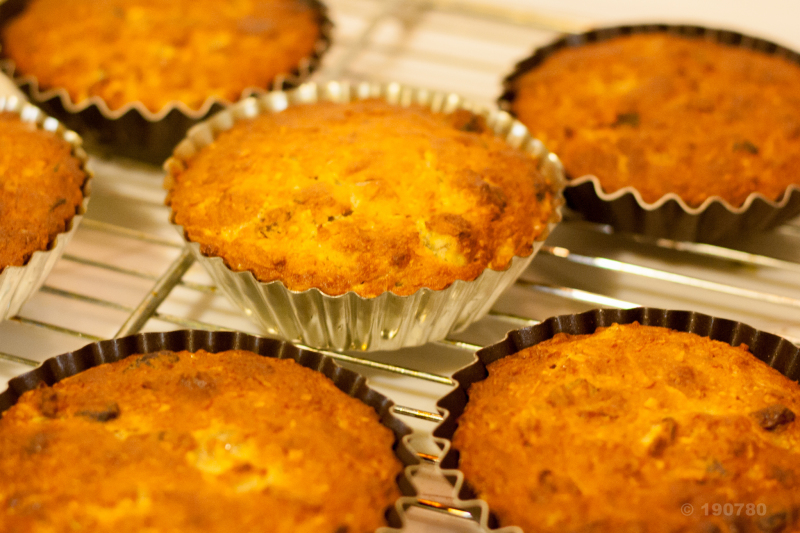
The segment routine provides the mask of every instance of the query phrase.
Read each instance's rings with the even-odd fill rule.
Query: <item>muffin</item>
[[[258,90],[264,90],[306,77],[327,47],[330,25],[323,6],[315,1],[297,0],[252,0],[232,3],[179,1],[166,3],[150,0],[116,0],[102,3],[86,0],[65,3],[51,0],[28,0],[6,8],[7,22],[0,29],[3,54],[19,81],[29,85],[31,96],[39,102],[47,102],[56,95],[60,101],[45,104],[54,108],[63,106],[64,112],[82,114],[86,129],[102,129],[97,134],[103,138],[111,137],[113,125],[104,125],[105,120],[117,120],[132,111],[145,119],[135,128],[155,136],[146,123],[159,121],[171,114],[179,114],[197,120],[207,114],[214,103],[231,103]],[[169,120],[185,127],[167,139],[152,139],[162,144],[160,163],[189,127],[176,117]],[[127,142],[143,143],[132,133]],[[79,116],[69,119],[79,123]]]
[[[796,346],[734,323],[691,313],[640,309],[626,312],[621,324],[603,325],[591,334],[564,332],[586,330],[613,320],[601,311],[550,320],[539,329],[521,332],[522,350],[508,356],[509,344],[479,356],[487,365],[471,371],[468,400],[462,414],[456,407],[457,426],[452,444],[460,453],[460,468],[477,494],[486,500],[502,525],[518,525],[526,532],[573,531],[718,531],[796,531],[800,523],[800,425],[795,421],[800,405],[800,385],[753,356],[743,344],[731,346],[744,337],[755,341],[761,352],[791,370],[800,359]],[[641,325],[632,318],[674,321],[679,329]],[[707,337],[706,332],[726,338],[724,343]]]
[[[608,202],[631,192],[644,210],[653,210],[671,200],[677,200],[684,211],[696,216],[715,202],[740,215],[757,199],[778,209],[786,206],[790,196],[800,193],[800,76],[800,61],[795,54],[770,43],[735,34],[691,27],[632,26],[596,31],[562,40],[540,51],[519,66],[506,82],[505,106],[563,160],[572,188],[596,177],[597,195]],[[593,194],[588,186],[581,192],[571,190],[567,198],[591,219],[605,222],[609,214],[586,212],[590,201],[579,196]],[[800,212],[794,206],[767,223],[776,224]],[[596,212],[604,209],[595,203],[591,206]],[[755,220],[758,230],[766,222]],[[717,219],[712,226],[724,225]]]
[[[25,300],[37,290],[68,242],[86,208],[89,175],[85,167],[86,157],[80,147],[80,139],[72,132],[67,131],[53,119],[49,119],[33,106],[25,105],[15,97],[0,97],[0,144],[3,148],[0,154],[0,232],[0,308],[4,309],[1,319],[16,314]]]
[[[431,109],[444,95],[402,105],[390,99],[393,90],[413,97],[413,91],[393,86],[349,86],[332,83],[320,88],[310,85],[290,93],[276,93],[209,120],[204,130],[194,130],[166,164],[168,198],[173,220],[201,259],[218,257],[222,264],[211,268],[215,281],[241,301],[241,285],[282,292],[265,305],[279,305],[296,295],[312,294],[325,308],[337,301],[361,302],[370,316],[356,315],[356,320],[372,326],[375,315],[385,314],[384,320],[406,319],[420,313],[409,300],[416,298],[450,316],[438,319],[424,315],[419,318],[446,334],[461,310],[451,296],[465,286],[466,311],[486,307],[524,266],[558,218],[561,169],[546,153],[530,153],[539,147],[527,137],[528,149],[514,147],[489,125],[485,117],[454,104],[446,113]],[[261,318],[269,330],[280,329],[284,337],[310,342],[319,336],[311,330],[330,321],[318,317],[300,334],[274,326],[275,316],[252,302],[242,305]],[[328,337],[313,341],[313,346],[361,347],[363,342],[344,338],[345,345]],[[353,329],[353,316],[342,311],[331,330]],[[480,277],[501,279],[484,289],[475,286]],[[514,133],[509,121],[500,125],[511,135],[527,135],[524,131]],[[295,313],[314,314],[300,302]],[[381,298],[392,301],[390,308],[374,302]],[[230,281],[242,273],[251,281]],[[297,319],[298,324],[309,322],[305,316]]]
[[[383,399],[333,364],[275,341],[266,350],[286,358],[264,357],[241,349],[216,352],[163,350],[131,355],[115,362],[94,366],[49,386],[42,383],[23,393],[0,421],[1,528],[5,531],[34,532],[81,528],[93,531],[225,532],[232,531],[328,531],[371,532],[384,523],[384,512],[399,494],[395,478],[402,468],[392,449],[395,435],[380,423],[374,408],[342,392],[325,376],[292,360],[304,360],[336,379],[340,388],[352,385],[351,393],[377,406]],[[133,344],[167,344],[155,334],[89,346],[80,356],[126,350]],[[172,342],[191,333],[170,332]],[[261,342],[239,336],[247,345]]]

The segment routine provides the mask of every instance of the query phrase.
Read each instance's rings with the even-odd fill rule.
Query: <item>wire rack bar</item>
[[[570,19],[545,14],[541,12],[524,11],[504,6],[460,0],[421,0],[416,3],[431,9],[450,12],[470,16],[493,20],[505,23],[565,33],[577,33],[587,30],[587,24],[582,24]]]
[[[381,22],[397,13],[404,3],[403,0],[393,0],[388,2],[378,15],[372,18],[368,24],[354,42],[348,46],[346,50],[339,60],[329,71],[329,78],[334,79],[341,78],[343,74],[359,53],[366,49],[372,35],[378,28]]]
[[[106,263],[69,254],[63,254],[62,259],[72,262],[91,267],[99,268],[121,274],[148,280],[155,281],[159,278],[157,275],[120,267]]]
[[[570,287],[558,286],[540,283],[536,283],[518,279],[517,284],[539,292],[555,295],[566,299],[594,304],[599,306],[612,307],[623,309],[638,307],[638,304],[625,301],[599,294]]]
[[[1,352],[0,353],[0,359],[11,362],[27,366],[34,367],[38,366],[40,363],[34,360]]]
[[[82,264],[140,278],[156,281],[153,289],[136,309],[98,298],[46,286],[42,290],[47,293],[125,312],[131,315],[116,336],[122,336],[139,330],[151,317],[185,327],[212,330],[226,330],[220,326],[156,312],[157,307],[177,285],[205,293],[215,293],[217,289],[211,285],[183,281],[182,276],[194,261],[188,251],[184,249],[182,253],[160,277],[130,269],[126,269],[104,262],[66,255],[65,259]],[[800,301],[793,298],[717,283],[605,258],[582,255],[562,247],[543,246],[542,253],[592,267],[643,276],[690,286],[792,307],[800,307]],[[703,254],[743,263],[793,271],[798,265],[791,262],[710,245],[662,240],[647,243],[658,247]],[[570,287],[556,286],[521,279],[517,284],[529,289],[571,300],[618,308],[632,308],[638,304]],[[88,225],[91,229],[110,233],[153,244],[175,248],[177,244],[139,231],[134,231],[124,227],[88,220]],[[18,317],[16,321],[88,339],[101,340],[98,337],[37,321]],[[538,323],[535,319],[491,311],[490,316],[519,325],[526,326]],[[443,340],[440,344],[466,351],[474,352],[482,346],[451,340]],[[605,232],[600,225],[595,225],[597,230]]]
[[[541,250],[542,253],[565,259],[574,263],[590,266],[606,270],[629,274],[679,284],[684,286],[703,289],[735,296],[777,304],[796,308],[800,308],[800,300],[794,298],[753,290],[701,279],[606,258],[588,256],[572,252],[568,249],[563,247],[543,246]]]
[[[87,303],[128,313],[132,313],[134,309],[130,307],[114,302],[80,294],[73,292],[51,287],[45,285],[40,290],[44,293],[51,294],[57,296]]]
[[[68,335],[92,342],[96,342],[104,340],[104,338],[71,329],[58,326],[53,324],[19,316],[8,319],[8,320],[25,325],[33,326],[38,328]]]
[[[646,242],[664,249],[668,249],[700,256],[724,260],[741,265],[763,267],[778,269],[800,273],[800,263],[793,262],[770,257],[709,244],[667,240],[668,239],[658,239],[654,241],[648,241],[636,235],[630,235],[629,237],[639,242]]]
[[[176,241],[166,239],[137,230],[105,222],[92,219],[84,219],[81,224],[82,229],[86,228],[106,232],[153,244],[176,248],[183,248],[183,243]]]
[[[188,248],[184,248],[180,255],[161,276],[152,289],[117,332],[115,338],[126,336],[138,332],[150,318],[159,306],[194,262],[194,258]]]
[[[395,405],[392,409],[395,414],[406,416],[437,423],[442,422],[444,418],[442,415],[418,409]]]
[[[327,350],[321,350],[298,344],[300,348],[318,352],[337,360],[356,364],[367,367],[374,368],[401,375],[450,386],[455,386],[455,382],[451,379],[447,377],[431,373],[419,371],[399,366],[386,364],[366,359],[355,357],[339,352]]]

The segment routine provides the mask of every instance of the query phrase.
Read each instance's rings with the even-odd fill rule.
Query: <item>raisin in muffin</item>
[[[22,395],[0,420],[0,530],[23,532],[64,531],[76,528],[93,531],[223,532],[234,531],[313,532],[371,532],[384,522],[384,510],[399,496],[395,481],[401,467],[392,450],[394,434],[379,422],[374,409],[340,391],[328,378],[289,359],[266,358],[241,349],[210,353],[201,350],[139,354],[88,369],[49,386],[41,386]]]
[[[322,35],[322,15],[319,6],[302,0],[251,0],[236,2],[203,2],[180,0],[167,3],[153,0],[73,1],[29,0],[20,14],[4,25],[1,32],[4,56],[14,62],[16,75],[35,77],[39,90],[64,89],[73,103],[78,104],[91,97],[99,97],[111,111],[139,101],[153,114],[173,102],[179,102],[196,111],[210,98],[229,102],[238,100],[247,89],[269,88],[277,76],[290,73],[315,53]]]
[[[172,172],[168,199],[175,223],[183,227],[188,240],[200,243],[202,254],[221,257],[233,271],[251,271],[260,282],[282,281],[293,292],[316,288],[328,295],[340,295],[350,291],[371,298],[388,291],[407,296],[424,287],[436,290],[444,289],[457,280],[473,280],[486,269],[505,270],[514,256],[530,256],[534,241],[545,233],[557,207],[557,185],[540,173],[537,160],[488,131],[481,117],[462,111],[444,115],[418,105],[403,107],[373,98],[344,104],[328,102],[292,106],[279,113],[267,113],[236,123]]]
[[[487,379],[472,384],[467,405],[452,441],[460,453],[460,468],[479,495],[487,501],[503,525],[519,525],[526,533],[574,531],[612,532],[627,531],[709,531],[726,532],[796,531],[800,523],[800,420],[800,386],[749,354],[745,346],[735,347],[697,335],[635,323],[598,329],[592,336],[562,334],[489,364]]]
[[[522,68],[507,81],[508,106],[529,129],[562,158],[568,175],[575,179],[588,175],[596,176],[605,194],[632,186],[649,205],[670,193],[675,193],[690,207],[698,207],[710,198],[721,198],[735,209],[743,205],[752,194],[760,194],[770,201],[780,201],[789,186],[800,186],[800,64],[777,55],[717,42],[710,38],[690,37],[649,30],[645,32],[607,38],[598,32],[597,41],[562,47],[528,69]]]

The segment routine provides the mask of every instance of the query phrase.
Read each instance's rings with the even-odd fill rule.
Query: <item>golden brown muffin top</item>
[[[64,232],[83,199],[82,187],[86,179],[81,161],[72,155],[73,146],[53,133],[40,129],[34,124],[22,121],[17,113],[0,112],[0,203],[0,273],[7,266],[24,266],[35,251],[46,250],[58,234]]]
[[[521,526],[525,532],[739,532],[794,532],[800,529],[800,419],[800,386],[753,357],[744,346],[735,347],[692,334],[634,324],[600,329],[594,335],[572,336],[564,334],[488,365],[489,377],[469,388],[469,401],[454,438],[465,476],[498,515],[502,524]],[[739,507],[714,509],[730,503]]]
[[[184,226],[188,239],[199,243],[204,254],[222,257],[233,271],[251,270],[262,283],[280,279],[290,290],[304,290],[315,287],[332,296],[352,291],[368,298],[388,291],[407,296],[422,288],[443,289],[457,279],[472,280],[487,268],[505,270],[514,256],[527,256],[553,214],[555,189],[537,170],[537,160],[487,131],[481,119],[469,113],[436,114],[420,106],[402,108],[375,99],[347,104],[323,103],[293,106],[284,111],[237,123],[176,171],[169,196],[175,223]]]
[[[520,120],[552,150],[560,156],[571,179],[594,174],[608,193],[630,185],[640,191],[645,202],[653,203],[669,192],[677,193],[689,206],[698,206],[710,196],[719,196],[738,208],[751,193],[760,192],[769,199],[778,200],[790,184],[800,184],[800,66],[782,58],[703,40],[656,33],[628,36],[562,49],[513,83],[517,92],[511,107]]]
[[[0,425],[0,530],[20,533],[58,531],[193,533],[198,532],[371,532],[384,522],[384,510],[399,496],[395,480],[401,467],[392,450],[394,434],[379,422],[373,409],[337,389],[325,376],[290,361],[263,357],[244,351],[213,353],[181,351],[135,355],[115,363],[98,366],[52,385],[25,393],[17,404],[4,413]]]
[[[320,35],[317,11],[303,0],[248,0],[200,2],[193,0],[70,0],[29,0],[23,13],[6,25],[2,32],[3,53],[15,62],[19,73],[37,77],[40,89],[66,89],[72,101],[78,103],[92,96],[100,96],[112,110],[140,100],[151,112],[157,112],[170,102],[179,101],[197,110],[209,97],[236,102],[247,88],[267,88],[278,74],[291,72],[303,58],[311,56]]]

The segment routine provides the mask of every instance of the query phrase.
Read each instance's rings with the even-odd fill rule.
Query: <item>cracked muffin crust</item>
[[[171,102],[182,102],[191,109],[199,109],[209,97],[234,102],[249,88],[269,88],[277,75],[290,73],[305,58],[312,56],[321,34],[318,11],[311,3],[300,0],[238,0],[234,2],[198,2],[191,0],[160,1],[156,0],[114,0],[103,2],[84,0],[65,2],[54,0],[30,0],[22,13],[2,27],[3,54],[14,62],[19,74],[36,77],[40,90],[65,89],[74,104],[98,95],[113,111],[133,102],[140,102],[154,114]]]
[[[744,346],[735,347],[697,335],[635,324],[600,329],[592,335],[570,336],[565,333],[488,365],[489,377],[471,386],[467,405],[452,442],[460,454],[460,468],[478,495],[486,500],[503,525],[519,525],[526,533],[541,532],[795,532],[800,526],[800,419],[800,386],[752,356]]]
[[[27,392],[0,418],[0,530],[24,533],[75,530],[106,532],[219,532],[242,531],[307,532],[371,532],[384,523],[384,510],[400,495],[395,479],[402,467],[392,450],[394,434],[379,422],[374,409],[340,391],[329,379],[288,359],[265,357],[237,349],[213,354],[200,350],[194,353],[165,351],[130,356],[114,363],[100,365],[48,386]]]
[[[526,73],[521,73],[508,83],[513,95],[509,106],[517,117],[552,150],[560,155],[570,179],[594,174],[607,194],[631,185],[647,203],[655,203],[667,193],[676,193],[691,207],[700,206],[707,198],[720,197],[735,208],[743,205],[751,194],[760,193],[770,200],[780,200],[790,185],[800,185],[800,64],[774,54],[714,42],[711,38],[693,38],[660,32],[621,36],[562,48]]]
[[[505,270],[514,256],[530,256],[535,238],[545,232],[555,210],[557,186],[540,174],[536,158],[512,146],[488,130],[480,117],[466,111],[440,115],[420,106],[400,107],[376,99],[342,104],[325,102],[292,106],[279,113],[267,113],[235,124],[172,173],[167,202],[172,206],[174,223],[183,226],[188,240],[198,242],[204,255],[221,257],[232,271],[250,270],[261,283],[279,280],[288,288],[299,292],[314,287],[331,296],[352,291],[366,298],[389,291],[405,297],[424,287],[439,291],[458,279],[471,281],[486,269]]]
[[[58,234],[65,232],[70,222],[75,215],[84,198],[82,187],[87,178],[82,161],[73,155],[73,145],[51,132],[43,130],[34,123],[21,120],[17,112],[0,112],[0,207],[0,273],[8,266],[24,266],[34,252],[46,250]]]

